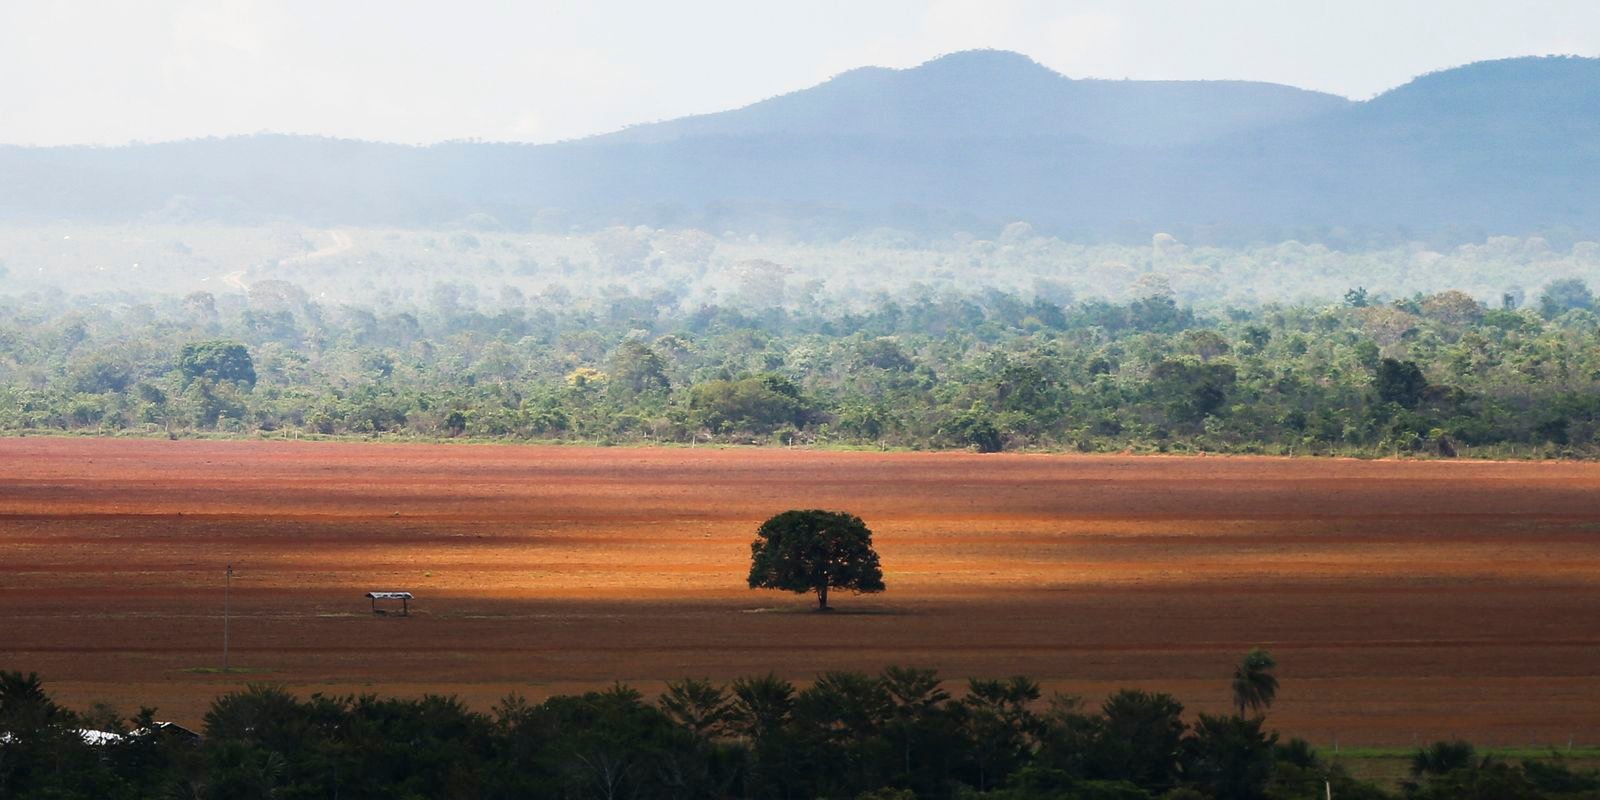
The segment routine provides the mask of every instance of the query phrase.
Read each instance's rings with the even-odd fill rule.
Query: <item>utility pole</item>
[[[231,578],[234,573],[230,563],[227,567],[225,575],[224,606],[223,659],[223,672],[227,673],[229,669],[229,626],[230,598]]]

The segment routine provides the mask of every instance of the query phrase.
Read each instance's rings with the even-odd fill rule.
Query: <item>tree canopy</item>
[[[748,583],[751,588],[770,588],[802,593],[816,591],[820,610],[827,610],[829,589],[838,588],[857,593],[881,592],[885,589],[878,555],[872,547],[870,530],[859,517],[847,513],[818,510],[792,510],[778,514],[762,524],[752,545],[752,560]]]
[[[878,674],[832,670],[803,687],[773,675],[735,679],[729,686],[695,678],[671,683],[653,703],[626,684],[533,702],[513,694],[486,711],[447,696],[296,695],[279,686],[252,684],[215,698],[204,718],[203,738],[157,723],[155,710],[146,707],[130,718],[105,705],[81,713],[56,704],[36,675],[0,671],[0,797],[123,800],[178,796],[215,800],[348,797],[617,798],[864,798],[947,797],[1031,800],[1044,798],[1290,800],[1380,800],[1396,796],[1354,778],[1299,739],[1284,743],[1257,718],[1200,714],[1190,725],[1183,704],[1168,694],[1123,689],[1093,708],[1068,695],[1043,696],[1038,682],[1025,676],[971,680],[954,693],[933,669],[889,667]],[[1479,756],[1465,743],[1439,743],[1417,752],[1403,797],[1426,800],[1466,798],[1592,800],[1600,789],[1600,774],[1532,760],[1516,764]]]
[[[1268,651],[1254,647],[1244,658],[1234,673],[1232,684],[1235,705],[1239,710],[1239,717],[1243,717],[1247,709],[1258,712],[1272,705],[1278,688],[1278,681],[1271,671],[1278,665]]]
[[[1028,292],[912,290],[840,304],[800,299],[760,311],[626,289],[580,303],[560,291],[490,300],[460,286],[433,294],[433,306],[335,306],[289,290],[171,298],[152,304],[60,305],[45,294],[0,296],[0,432],[208,433],[540,440],[599,443],[705,442],[921,449],[1040,450],[1493,457],[1596,457],[1600,450],[1600,315],[1576,306],[1549,318],[1533,310],[1489,309],[1457,290],[1395,298],[1372,293],[1360,308],[1344,304],[1205,308],[1149,297],[1121,304],[1099,299],[1053,301]]]
[[[187,344],[182,347],[178,362],[180,370],[185,377],[233,381],[254,385],[257,379],[252,359],[246,346],[235,341],[214,340]]]

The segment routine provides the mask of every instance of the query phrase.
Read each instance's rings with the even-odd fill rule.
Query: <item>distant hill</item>
[[[949,55],[906,70],[867,67],[847,72],[817,87],[769,99],[741,109],[640,126],[596,139],[601,142],[655,143],[702,137],[803,136],[965,140],[988,138],[1076,137],[1104,143],[1164,146],[1202,141],[1226,133],[1299,120],[1348,108],[1352,102],[1342,97],[1273,84],[1236,81],[1118,81],[1069,79],[1019,54],[1002,51],[970,51]]]
[[[1480,63],[1426,75],[1339,114],[1263,129],[1191,149],[1191,164],[1208,175],[1241,175],[1238,183],[1214,182],[1224,189],[1206,202],[1282,223],[1321,218],[1328,224],[1361,227],[1453,228],[1491,234],[1544,230],[1600,236],[1600,202],[1592,187],[1600,176],[1600,59],[1556,57],[1512,59]],[[1268,192],[1269,204],[1241,191]]]
[[[1071,80],[1014,53],[980,51],[954,54],[908,70],[860,68],[815,87],[736,110],[641,126],[573,142],[550,145],[460,143],[415,147],[276,135],[106,148],[0,148],[0,220],[298,221],[309,224],[449,225],[463,222],[563,229],[625,223],[833,235],[884,225],[936,233],[964,229],[986,234],[1007,221],[1026,219],[1042,230],[1080,239],[1139,239],[1164,229],[1202,240],[1273,238],[1371,240],[1419,237],[1462,239],[1540,231],[1566,237],[1600,237],[1600,59],[1526,58],[1481,63],[1427,75],[1365,103],[1263,83]]]

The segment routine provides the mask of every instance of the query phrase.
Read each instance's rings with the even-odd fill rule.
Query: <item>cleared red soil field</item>
[[[1401,745],[1459,734],[1493,746],[1600,741],[1600,466],[1580,464],[1053,456],[25,438],[0,440],[0,668],[38,671],[66,703],[157,704],[168,717],[197,722],[212,696],[249,681],[273,681],[306,691],[458,694],[483,708],[512,690],[532,697],[626,681],[652,692],[663,680],[689,675],[723,678],[774,671],[800,681],[828,669],[876,670],[888,664],[935,666],[951,678],[1028,674],[1094,702],[1122,684],[1173,691],[1193,709],[1222,709],[1231,665],[1254,644],[1278,655],[1282,688],[1272,723],[1321,744]],[[762,518],[793,506],[852,510],[874,527],[889,592],[836,598],[839,614],[811,614],[812,598],[745,589],[750,539]],[[223,568],[233,563],[232,663],[257,671],[225,676],[194,671],[220,665]],[[419,597],[410,619],[373,617],[362,594],[371,589],[409,589]]]

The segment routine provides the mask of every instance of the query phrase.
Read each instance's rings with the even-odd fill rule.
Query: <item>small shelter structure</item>
[[[136,737],[149,736],[153,735],[174,740],[182,743],[191,744],[200,740],[201,736],[198,732],[169,721],[155,721],[150,727],[135,729],[130,735]]]
[[[385,601],[399,600],[402,604],[400,616],[408,616],[409,608],[409,601],[414,598],[411,592],[397,591],[371,591],[365,594],[371,600],[372,610],[375,615],[385,615],[391,612],[387,609],[379,608],[377,604],[380,600]]]

